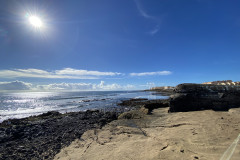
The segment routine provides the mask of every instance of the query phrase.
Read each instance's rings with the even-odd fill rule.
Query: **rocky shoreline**
[[[37,116],[33,116],[25,118],[19,119],[11,119],[3,121],[0,125],[0,159],[53,159],[56,154],[63,148],[69,145],[76,139],[81,139],[82,134],[88,130],[99,129],[108,123],[112,121],[117,119],[119,114],[123,112],[118,112],[114,111],[110,112],[103,112],[96,110],[97,111],[75,112],[62,114],[58,112],[53,111],[42,114]],[[168,99],[164,100],[132,99],[128,99],[130,100],[125,100],[118,104],[121,108],[129,108],[126,110],[131,110],[130,112],[126,112],[126,114],[133,113],[139,115],[139,109],[143,106],[147,110],[146,114],[150,113],[153,109],[157,108],[168,107]]]
[[[239,134],[240,127],[239,129],[240,117],[239,119],[240,108],[236,108],[217,112],[212,108],[205,108],[206,110],[200,108],[186,108],[189,110],[182,110],[185,108],[183,103],[178,105],[183,105],[183,109],[177,110],[180,112],[172,112],[170,107],[176,107],[170,103],[175,99],[170,98],[165,100],[129,99],[131,100],[122,101],[119,105],[131,107],[136,109],[126,112],[125,112],[118,116],[118,120],[112,121],[101,129],[89,130],[82,135],[81,139],[77,139],[68,146],[62,149],[54,158],[56,160],[82,159],[91,160],[97,160],[101,159],[108,160],[126,160],[130,159],[137,160],[153,160],[166,159],[170,160],[183,159],[197,159],[206,160],[210,159],[217,160],[224,156],[224,153]],[[232,160],[239,159],[239,154],[240,146],[238,145],[235,152],[232,153]],[[193,99],[188,99],[187,104],[191,103]],[[201,101],[193,102],[196,103],[201,103]],[[194,109],[198,112],[192,112]],[[208,98],[216,98],[211,96]]]
[[[3,121],[0,125],[0,158],[5,160],[10,159],[51,159],[63,148],[69,145],[76,139],[80,139],[81,135],[86,131],[92,129],[100,128],[113,120],[117,119],[117,113],[113,112],[108,112],[104,113],[99,111],[88,111],[84,112],[74,112],[70,113],[62,114],[58,112],[49,112],[36,116],[20,119],[12,119]]]
[[[195,160],[219,160],[234,140],[238,137],[240,128],[239,126],[240,120],[239,114],[240,110],[239,108],[231,109],[229,111],[219,112],[211,110],[205,110],[194,112],[178,112],[168,113],[169,107],[154,109],[151,114],[146,114],[127,112],[125,114],[129,113],[132,117],[128,116],[123,116],[123,119],[119,119],[111,122],[100,129],[89,130],[82,135],[81,139],[77,139],[68,146],[62,149],[60,153],[55,156],[54,160],[67,160],[71,159],[92,160],[145,160],[157,160],[161,159],[174,160],[178,159]],[[240,145],[238,145],[230,160],[238,160],[239,158]]]
[[[0,124],[0,159],[53,159],[55,155],[59,153],[62,149],[70,145],[76,139],[82,142],[81,140],[83,133],[89,130],[97,130],[102,128],[106,124],[114,120],[118,119],[118,121],[113,121],[119,126],[125,125],[124,126],[136,128],[136,124],[143,125],[143,127],[149,123],[155,123],[151,116],[152,114],[155,118],[159,118],[159,122],[165,119],[162,114],[164,110],[164,117],[170,117],[174,114],[168,112],[180,112],[197,111],[207,109],[217,110],[223,111],[227,111],[231,108],[238,108],[240,104],[239,101],[239,95],[240,87],[230,87],[209,85],[185,84],[181,84],[174,89],[173,96],[167,99],[158,99],[154,100],[142,99],[133,99],[125,100],[118,104],[120,107],[127,108],[131,111],[122,113],[119,117],[119,112],[108,112],[104,113],[99,111],[90,111],[61,114],[57,112],[49,112],[38,116],[34,116],[22,119],[17,119],[7,120],[1,123]],[[144,131],[140,129],[144,136],[146,136]],[[156,109],[160,112],[156,116]],[[152,120],[146,120],[146,117],[150,118]],[[214,112],[206,111],[208,112],[215,114]],[[204,113],[203,111],[204,116],[209,117]],[[190,115],[191,113],[186,113],[186,115]],[[198,114],[192,113],[196,116]],[[223,115],[227,114],[229,113],[223,113]],[[179,126],[174,124],[172,126]]]

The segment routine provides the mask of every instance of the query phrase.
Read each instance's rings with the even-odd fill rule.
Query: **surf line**
[[[240,138],[240,133],[238,136],[229,147],[224,153],[221,158],[220,160],[230,160],[235,150],[237,145]]]

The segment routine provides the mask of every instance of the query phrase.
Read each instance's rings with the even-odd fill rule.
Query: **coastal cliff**
[[[183,83],[185,84],[180,84],[176,86],[173,92],[174,93],[171,97],[170,102],[170,107],[169,111],[171,112],[184,111],[193,111],[207,109],[219,110],[224,111],[229,109],[232,108],[240,107],[240,86],[238,85],[223,85],[205,84],[201,84]]]

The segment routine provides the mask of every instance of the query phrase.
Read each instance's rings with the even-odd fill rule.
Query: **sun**
[[[28,19],[31,25],[36,28],[41,28],[43,25],[42,21],[39,17],[35,16],[30,16]]]

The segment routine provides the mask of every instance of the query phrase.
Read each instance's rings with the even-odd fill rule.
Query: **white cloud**
[[[101,81],[100,84],[94,85],[94,89],[97,90],[123,90],[124,88],[120,85],[115,83],[106,85],[104,81]]]
[[[20,81],[13,81],[11,82],[0,82],[0,90],[30,90],[32,88],[32,84],[31,83],[27,83]]]
[[[153,36],[154,35],[160,30],[160,25],[156,25],[154,29],[149,32],[149,34]]]
[[[141,4],[139,0],[134,0],[134,1],[139,12],[141,16],[145,18],[146,19],[148,19],[154,22],[155,23],[156,23],[155,29],[154,27],[151,31],[147,32],[149,34],[153,36],[158,33],[160,29],[160,25],[162,21],[162,18],[158,18],[154,16],[149,15],[146,11]]]
[[[54,84],[42,85],[37,85],[37,87],[35,88],[32,89],[41,90],[91,90],[93,89],[93,85],[89,83],[52,83]]]
[[[149,15],[149,14],[146,13],[146,12],[141,5],[139,1],[140,0],[134,0],[138,10],[142,17],[143,16],[145,18],[150,19],[154,19],[154,17]]]
[[[111,84],[105,84],[104,80],[103,82],[102,80],[99,84],[91,83],[57,83],[45,85],[39,85],[34,89],[37,90],[90,90],[88,91],[95,90],[126,90],[135,89],[135,86],[131,85],[120,85],[115,83]]]
[[[153,82],[148,82],[147,85],[148,88],[151,88],[155,86],[155,83]]]
[[[56,74],[59,75],[76,75],[87,76],[91,75],[92,76],[114,76],[121,75],[121,73],[115,72],[104,72],[94,71],[80,70],[69,68],[65,68],[61,70],[56,70]]]
[[[154,82],[149,82],[145,84],[139,85],[132,85],[130,84],[122,85],[115,83],[108,84],[103,81],[101,81],[98,83],[54,83],[43,85],[35,85],[33,84],[20,81],[13,81],[11,82],[0,82],[0,89],[1,91],[10,90],[19,90],[38,91],[102,91],[131,90],[151,88],[155,86],[156,86]]]
[[[99,84],[93,83],[55,83],[44,85],[33,85],[33,84],[20,81],[13,81],[11,82],[0,82],[0,90],[21,90],[40,91],[83,91],[89,91],[108,90],[128,90],[135,89],[137,88],[133,85],[120,85],[116,83],[111,84],[107,84],[103,81],[102,80]]]
[[[151,36],[152,35],[154,35],[160,30],[157,28],[153,29],[155,30],[150,31]]]
[[[130,76],[147,76],[162,75],[169,75],[173,73],[170,71],[158,71],[156,72],[149,72],[135,73],[130,73]]]
[[[18,78],[22,77],[29,78],[37,78],[56,79],[99,79],[99,77],[108,76],[118,76],[123,74],[116,72],[104,72],[96,71],[80,70],[69,68],[65,68],[61,70],[59,70],[51,71],[51,72],[43,70],[30,68],[31,69],[22,69],[4,70],[0,70],[0,77],[9,78]]]
[[[30,68],[31,69],[15,69],[18,71],[25,73],[30,73],[43,74],[49,74],[49,72],[43,70]]]
[[[145,84],[139,86],[142,87],[149,89],[152,88],[156,86],[154,82],[148,82]]]

